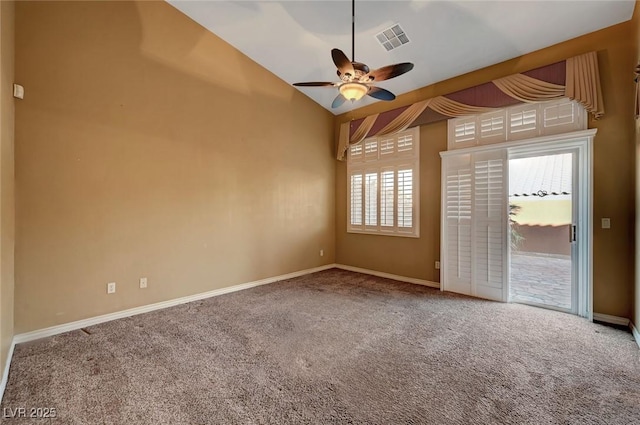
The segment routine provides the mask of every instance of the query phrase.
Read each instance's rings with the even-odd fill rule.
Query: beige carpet
[[[640,351],[628,332],[596,324],[574,316],[521,305],[496,303],[440,292],[436,290],[339,270],[328,271],[104,324],[17,346],[2,406],[5,417],[9,408],[56,408],[57,420],[4,419],[2,423],[75,424],[554,424],[634,424],[640,422]]]

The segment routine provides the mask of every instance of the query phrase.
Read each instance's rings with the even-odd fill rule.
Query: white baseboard
[[[379,277],[391,279],[404,282],[426,286],[434,288],[440,289],[440,284],[436,282],[433,282],[421,279],[406,277],[398,275],[381,272],[362,268],[339,264],[333,265],[337,268],[349,271],[360,273],[367,274]]]
[[[323,266],[299,271],[291,273],[242,284],[235,285],[197,294],[174,299],[116,312],[59,325],[20,334],[14,336],[14,344],[31,341],[106,322],[149,312],[225,294],[293,278],[330,269],[336,267],[335,263]]]
[[[15,339],[13,339],[9,350],[5,364],[4,370],[2,375],[2,379],[0,382],[0,404],[1,402],[7,385],[9,372],[10,367],[14,350],[16,344]]]
[[[640,332],[635,326],[633,323],[634,322],[630,322],[629,326],[637,344],[640,349]]]
[[[604,314],[598,313],[593,313],[593,320],[606,323],[623,326],[629,326],[630,320],[626,318],[622,317]]]

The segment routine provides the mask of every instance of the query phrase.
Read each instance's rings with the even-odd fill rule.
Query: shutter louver
[[[378,158],[378,142],[375,138],[370,140],[366,140],[365,143],[365,160],[370,161],[370,160],[374,160]]]
[[[351,145],[349,152],[349,161],[354,162],[359,162],[363,160],[363,143],[359,143],[355,145]]]
[[[362,204],[363,198],[362,194],[363,190],[363,185],[362,174],[351,174],[350,193],[350,208],[351,212],[350,217],[350,222],[351,226],[362,226]]]
[[[412,135],[408,134],[409,135],[399,136],[397,142],[397,149],[398,153],[403,154],[408,154],[413,153],[414,148],[413,139]]]
[[[510,133],[516,133],[526,131],[535,130],[537,125],[537,113],[536,109],[531,109],[512,113],[510,116]]]
[[[413,228],[413,170],[411,169],[398,170],[398,187],[397,191],[398,195],[398,203],[397,201],[398,211],[397,215],[398,217],[397,227],[401,228]]]
[[[543,109],[543,115],[544,127],[546,128],[558,126],[567,126],[569,131],[570,131],[574,123],[577,119],[576,114],[576,108],[574,103],[569,101],[564,103],[551,105]]]
[[[455,126],[455,142],[462,142],[475,139],[475,120],[467,120],[467,122],[463,122]]]
[[[393,139],[388,139],[380,141],[380,156],[382,157],[387,155],[391,155],[395,153],[395,140]]]
[[[392,169],[391,171],[384,171],[381,173],[380,204],[380,225],[384,227],[394,227],[394,195],[395,183],[394,179],[395,173]]]
[[[377,226],[378,222],[377,218],[378,184],[378,173],[367,173],[365,176],[365,226]]]
[[[484,144],[492,142],[496,140],[504,140],[506,137],[506,133],[505,116],[504,111],[499,111],[480,115],[479,119],[480,125],[480,142]]]

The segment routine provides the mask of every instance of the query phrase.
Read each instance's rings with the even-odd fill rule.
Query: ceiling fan
[[[310,82],[294,83],[293,86],[306,87],[337,87],[340,92],[331,105],[333,109],[340,106],[347,100],[356,101],[362,98],[365,94],[380,100],[390,101],[395,99],[395,95],[387,90],[373,85],[374,82],[387,80],[403,74],[414,68],[413,63],[405,62],[387,66],[371,71],[366,64],[355,61],[355,0],[352,0],[352,61],[339,49],[335,48],[331,51],[332,59],[337,68],[337,74],[341,82]]]

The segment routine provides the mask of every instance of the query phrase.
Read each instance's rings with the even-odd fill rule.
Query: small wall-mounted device
[[[13,96],[16,98],[20,99],[24,99],[24,87],[18,84],[14,84],[13,87]]]

